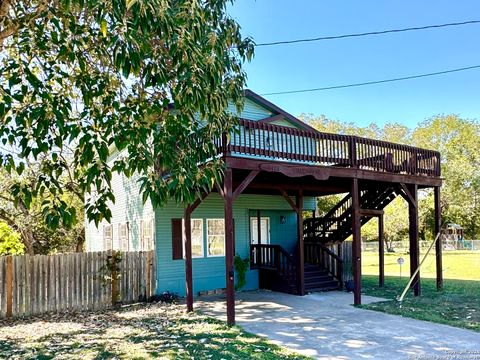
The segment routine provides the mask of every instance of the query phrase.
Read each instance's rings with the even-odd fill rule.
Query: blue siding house
[[[244,110],[236,114],[233,105],[231,110],[238,118],[237,129],[219,145],[219,156],[223,157],[226,167],[223,183],[195,203],[181,206],[173,202],[161,208],[153,208],[149,202],[143,204],[137,179],[115,174],[112,181],[116,202],[111,207],[113,216],[110,223],[102,223],[97,227],[92,223],[86,223],[86,242],[88,251],[118,250],[123,251],[154,251],[156,255],[157,293],[172,291],[186,296],[187,310],[193,310],[193,296],[216,290],[224,290],[226,294],[228,323],[234,323],[234,283],[237,276],[233,264],[235,255],[250,262],[244,289],[249,290],[263,288],[300,295],[313,291],[338,289],[342,287],[344,263],[338,245],[351,236],[353,253],[354,303],[361,304],[361,226],[373,217],[383,218],[383,209],[397,196],[402,196],[410,205],[410,261],[413,270],[419,262],[417,191],[422,188],[434,188],[436,201],[436,231],[440,225],[440,154],[434,151],[353,136],[321,133],[252,91],[246,90]],[[316,198],[331,194],[345,194],[341,201],[320,218],[315,212]],[[437,283],[441,288],[441,248],[437,248]],[[415,281],[415,293],[420,294],[420,274]],[[124,155],[112,149],[110,161]],[[382,265],[380,271],[380,284],[384,283]],[[380,245],[384,229],[379,228]],[[379,256],[383,259],[383,245]]]
[[[112,183],[116,200],[111,206],[112,216],[111,223],[101,223],[97,228],[93,222],[86,224],[86,243],[87,251],[119,250],[124,251],[143,251],[155,249],[157,262],[157,293],[172,291],[185,296],[185,265],[184,256],[174,259],[173,220],[182,219],[184,208],[173,203],[162,208],[153,209],[149,202],[143,204],[136,177],[130,178],[114,173]],[[297,226],[296,214],[282,195],[241,194],[234,205],[235,237],[235,253],[242,258],[249,258],[252,231],[256,237],[256,220],[259,213],[262,219],[263,243],[280,245],[293,254],[297,243]],[[193,290],[195,294],[214,290],[225,289],[225,263],[224,234],[212,234],[218,227],[223,228],[224,211],[222,198],[216,191],[206,197],[192,215],[193,234],[192,238],[193,260]],[[254,101],[247,96],[242,113],[238,114],[239,118],[254,121],[271,118],[279,113]],[[278,116],[270,123],[300,129],[310,127],[297,120],[292,121],[282,116]],[[246,289],[258,289],[259,285],[258,269],[248,270]],[[315,211],[315,197],[306,197],[304,203],[304,211]],[[113,163],[120,153],[114,152],[109,160]]]

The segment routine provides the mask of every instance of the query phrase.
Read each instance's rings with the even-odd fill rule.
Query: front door
[[[269,217],[261,217],[261,222],[260,220],[261,228],[261,244],[269,244],[270,242],[270,234]],[[251,235],[251,244],[257,244],[259,243],[258,238],[258,221],[257,217],[251,217],[250,223]]]

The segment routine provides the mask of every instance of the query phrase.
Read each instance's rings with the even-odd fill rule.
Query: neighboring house
[[[221,152],[226,164],[224,184],[217,187],[201,201],[189,206],[170,203],[161,208],[153,209],[149,202],[143,204],[136,179],[115,175],[112,181],[116,202],[111,208],[113,216],[110,224],[102,223],[98,228],[92,223],[86,224],[86,242],[88,251],[117,250],[126,251],[155,250],[157,264],[157,293],[168,290],[187,296],[187,307],[192,310],[193,294],[226,288],[228,323],[234,323],[233,254],[250,259],[251,266],[247,272],[245,289],[264,288],[302,295],[310,291],[337,289],[343,285],[342,268],[346,266],[336,252],[325,246],[339,243],[353,236],[353,270],[355,286],[354,297],[356,305],[361,302],[361,276],[360,227],[372,217],[378,217],[383,221],[383,208],[399,195],[410,203],[410,245],[412,272],[419,261],[418,248],[418,218],[417,189],[431,187],[435,188],[437,229],[439,229],[440,159],[438,152],[352,136],[321,133],[253,92],[246,89],[244,109],[239,115],[239,131],[232,133],[229,144],[221,144]],[[315,210],[316,196],[347,193],[333,209],[323,216],[304,219],[303,212]],[[441,288],[441,249],[437,248],[437,281]],[[191,231],[183,236],[184,218],[190,218]],[[191,242],[191,258],[183,244]],[[415,286],[415,294],[420,292],[419,274]],[[384,283],[382,265],[380,271],[380,284]],[[112,153],[110,161],[121,154]],[[381,226],[379,232],[380,240],[383,233]]]

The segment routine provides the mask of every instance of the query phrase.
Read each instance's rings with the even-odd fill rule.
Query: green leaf
[[[102,19],[100,24],[101,26],[101,31],[103,36],[106,37],[107,33],[107,21],[104,19]]]

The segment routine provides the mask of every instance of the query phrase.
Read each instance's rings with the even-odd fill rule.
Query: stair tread
[[[307,292],[317,292],[330,291],[339,290],[339,286],[337,284],[336,286],[332,286],[326,287],[316,288],[306,289]]]

